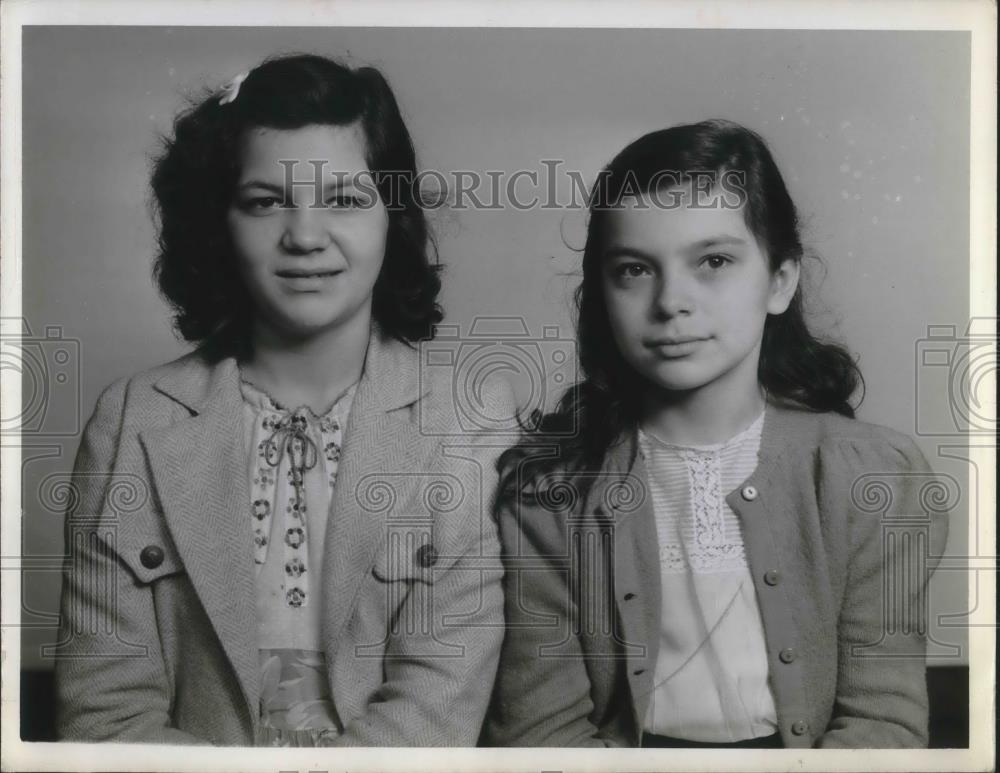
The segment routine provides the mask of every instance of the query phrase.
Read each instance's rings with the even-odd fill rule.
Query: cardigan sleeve
[[[928,702],[926,686],[927,583],[945,546],[948,526],[941,481],[935,478],[921,452],[909,438],[886,431],[878,438],[838,442],[826,452],[839,458],[827,467],[847,472],[834,488],[847,511],[849,563],[838,625],[838,678],[832,718],[817,746],[825,748],[869,748],[926,747],[928,740]]]
[[[590,693],[591,686],[579,637],[574,635],[571,622],[576,616],[571,608],[568,566],[560,566],[557,557],[566,553],[566,539],[560,515],[531,502],[530,497],[513,493],[504,496],[497,507],[505,571],[504,584],[506,629],[492,701],[483,731],[482,744],[490,746],[602,746],[611,745],[600,738],[598,728],[588,719],[594,708]],[[545,657],[542,647],[559,645],[560,657]]]
[[[203,744],[207,741],[174,728],[170,711],[171,693],[162,656],[151,590],[135,581],[129,569],[97,532],[114,528],[105,521],[112,509],[107,501],[113,494],[116,461],[124,435],[123,421],[128,381],[112,383],[102,394],[84,432],[74,467],[71,504],[66,516],[67,541],[73,534],[63,572],[58,652],[55,665],[57,731],[62,740]]]

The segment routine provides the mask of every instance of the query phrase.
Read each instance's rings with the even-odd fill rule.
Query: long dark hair
[[[161,293],[173,305],[175,326],[183,338],[219,355],[247,352],[253,305],[238,273],[226,219],[240,171],[240,141],[249,128],[295,129],[314,124],[342,126],[359,123],[365,136],[366,159],[384,201],[390,202],[385,260],[373,291],[373,318],[386,333],[407,342],[428,338],[443,315],[437,300],[440,290],[439,265],[428,260],[428,250],[433,247],[424,212],[409,185],[393,186],[393,175],[417,175],[414,147],[393,94],[384,77],[375,68],[350,69],[330,59],[314,55],[295,55],[269,59],[252,70],[240,85],[236,98],[224,104],[214,92],[179,115],[159,157],[155,159],[152,184],[159,225],[159,249],[154,271]]]
[[[744,211],[747,225],[766,251],[773,272],[786,260],[802,261],[803,252],[796,209],[766,143],[757,133],[725,120],[712,120],[648,133],[625,147],[602,172],[590,196],[588,232],[582,260],[583,280],[575,292],[578,349],[583,380],[566,391],[553,412],[533,419],[526,443],[557,441],[562,453],[548,464],[570,471],[599,469],[609,448],[636,430],[642,378],[626,363],[613,339],[603,294],[601,262],[608,216],[624,195],[650,192],[668,173],[670,181],[691,180],[694,175],[711,175],[717,184],[727,172],[736,172],[745,192]],[[765,322],[757,380],[772,397],[816,411],[833,411],[852,418],[855,412],[849,400],[863,381],[853,358],[842,346],[815,338],[805,321],[801,283],[785,313],[769,316]],[[524,447],[510,449],[500,460],[501,470],[513,472],[514,461],[524,457]]]

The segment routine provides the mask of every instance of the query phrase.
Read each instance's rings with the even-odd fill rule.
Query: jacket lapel
[[[259,676],[256,650],[253,557],[247,514],[248,483],[238,370],[232,358],[211,366],[192,356],[181,370],[159,381],[155,388],[189,408],[193,415],[160,430],[141,432],[168,527],[196,592],[241,683],[251,714],[255,718]]]
[[[398,410],[414,404],[424,391],[420,382],[419,352],[400,342],[383,337],[376,328],[372,335],[363,372],[345,430],[343,458],[338,472],[324,545],[324,600],[326,611],[323,627],[328,663],[333,663],[343,627],[349,619],[363,581],[370,573],[379,547],[387,533],[388,518],[408,511],[407,504],[419,487],[420,466],[429,438],[422,435],[410,412]]]

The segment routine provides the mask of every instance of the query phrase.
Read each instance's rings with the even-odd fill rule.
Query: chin
[[[280,317],[282,327],[290,332],[296,331],[305,334],[317,332],[334,327],[344,322],[349,316],[344,309],[338,307],[326,300],[317,299],[313,299],[307,304],[303,304],[296,308],[288,309]]]
[[[304,340],[334,328],[339,324],[339,320],[297,317],[293,318],[286,317],[271,326],[281,337],[292,340]]]
[[[672,365],[668,368],[661,366],[650,369],[643,374],[653,385],[669,391],[684,392],[695,390],[713,381],[711,374],[706,374],[698,369],[681,365]]]

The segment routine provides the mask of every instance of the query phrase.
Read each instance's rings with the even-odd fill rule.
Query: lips
[[[337,285],[336,278],[343,273],[343,269],[333,269],[297,267],[276,271],[275,275],[279,278],[286,291],[297,294],[321,294],[329,291]]]
[[[289,279],[320,278],[334,276],[342,272],[342,269],[284,269],[275,272],[278,277]]]
[[[689,336],[673,336],[647,342],[646,346],[654,351],[664,359],[676,359],[686,357],[696,352],[701,345],[710,339],[709,337]]]
[[[651,341],[647,344],[655,347],[662,346],[669,346],[686,344],[708,340],[707,336],[677,336],[673,337],[667,337]]]

